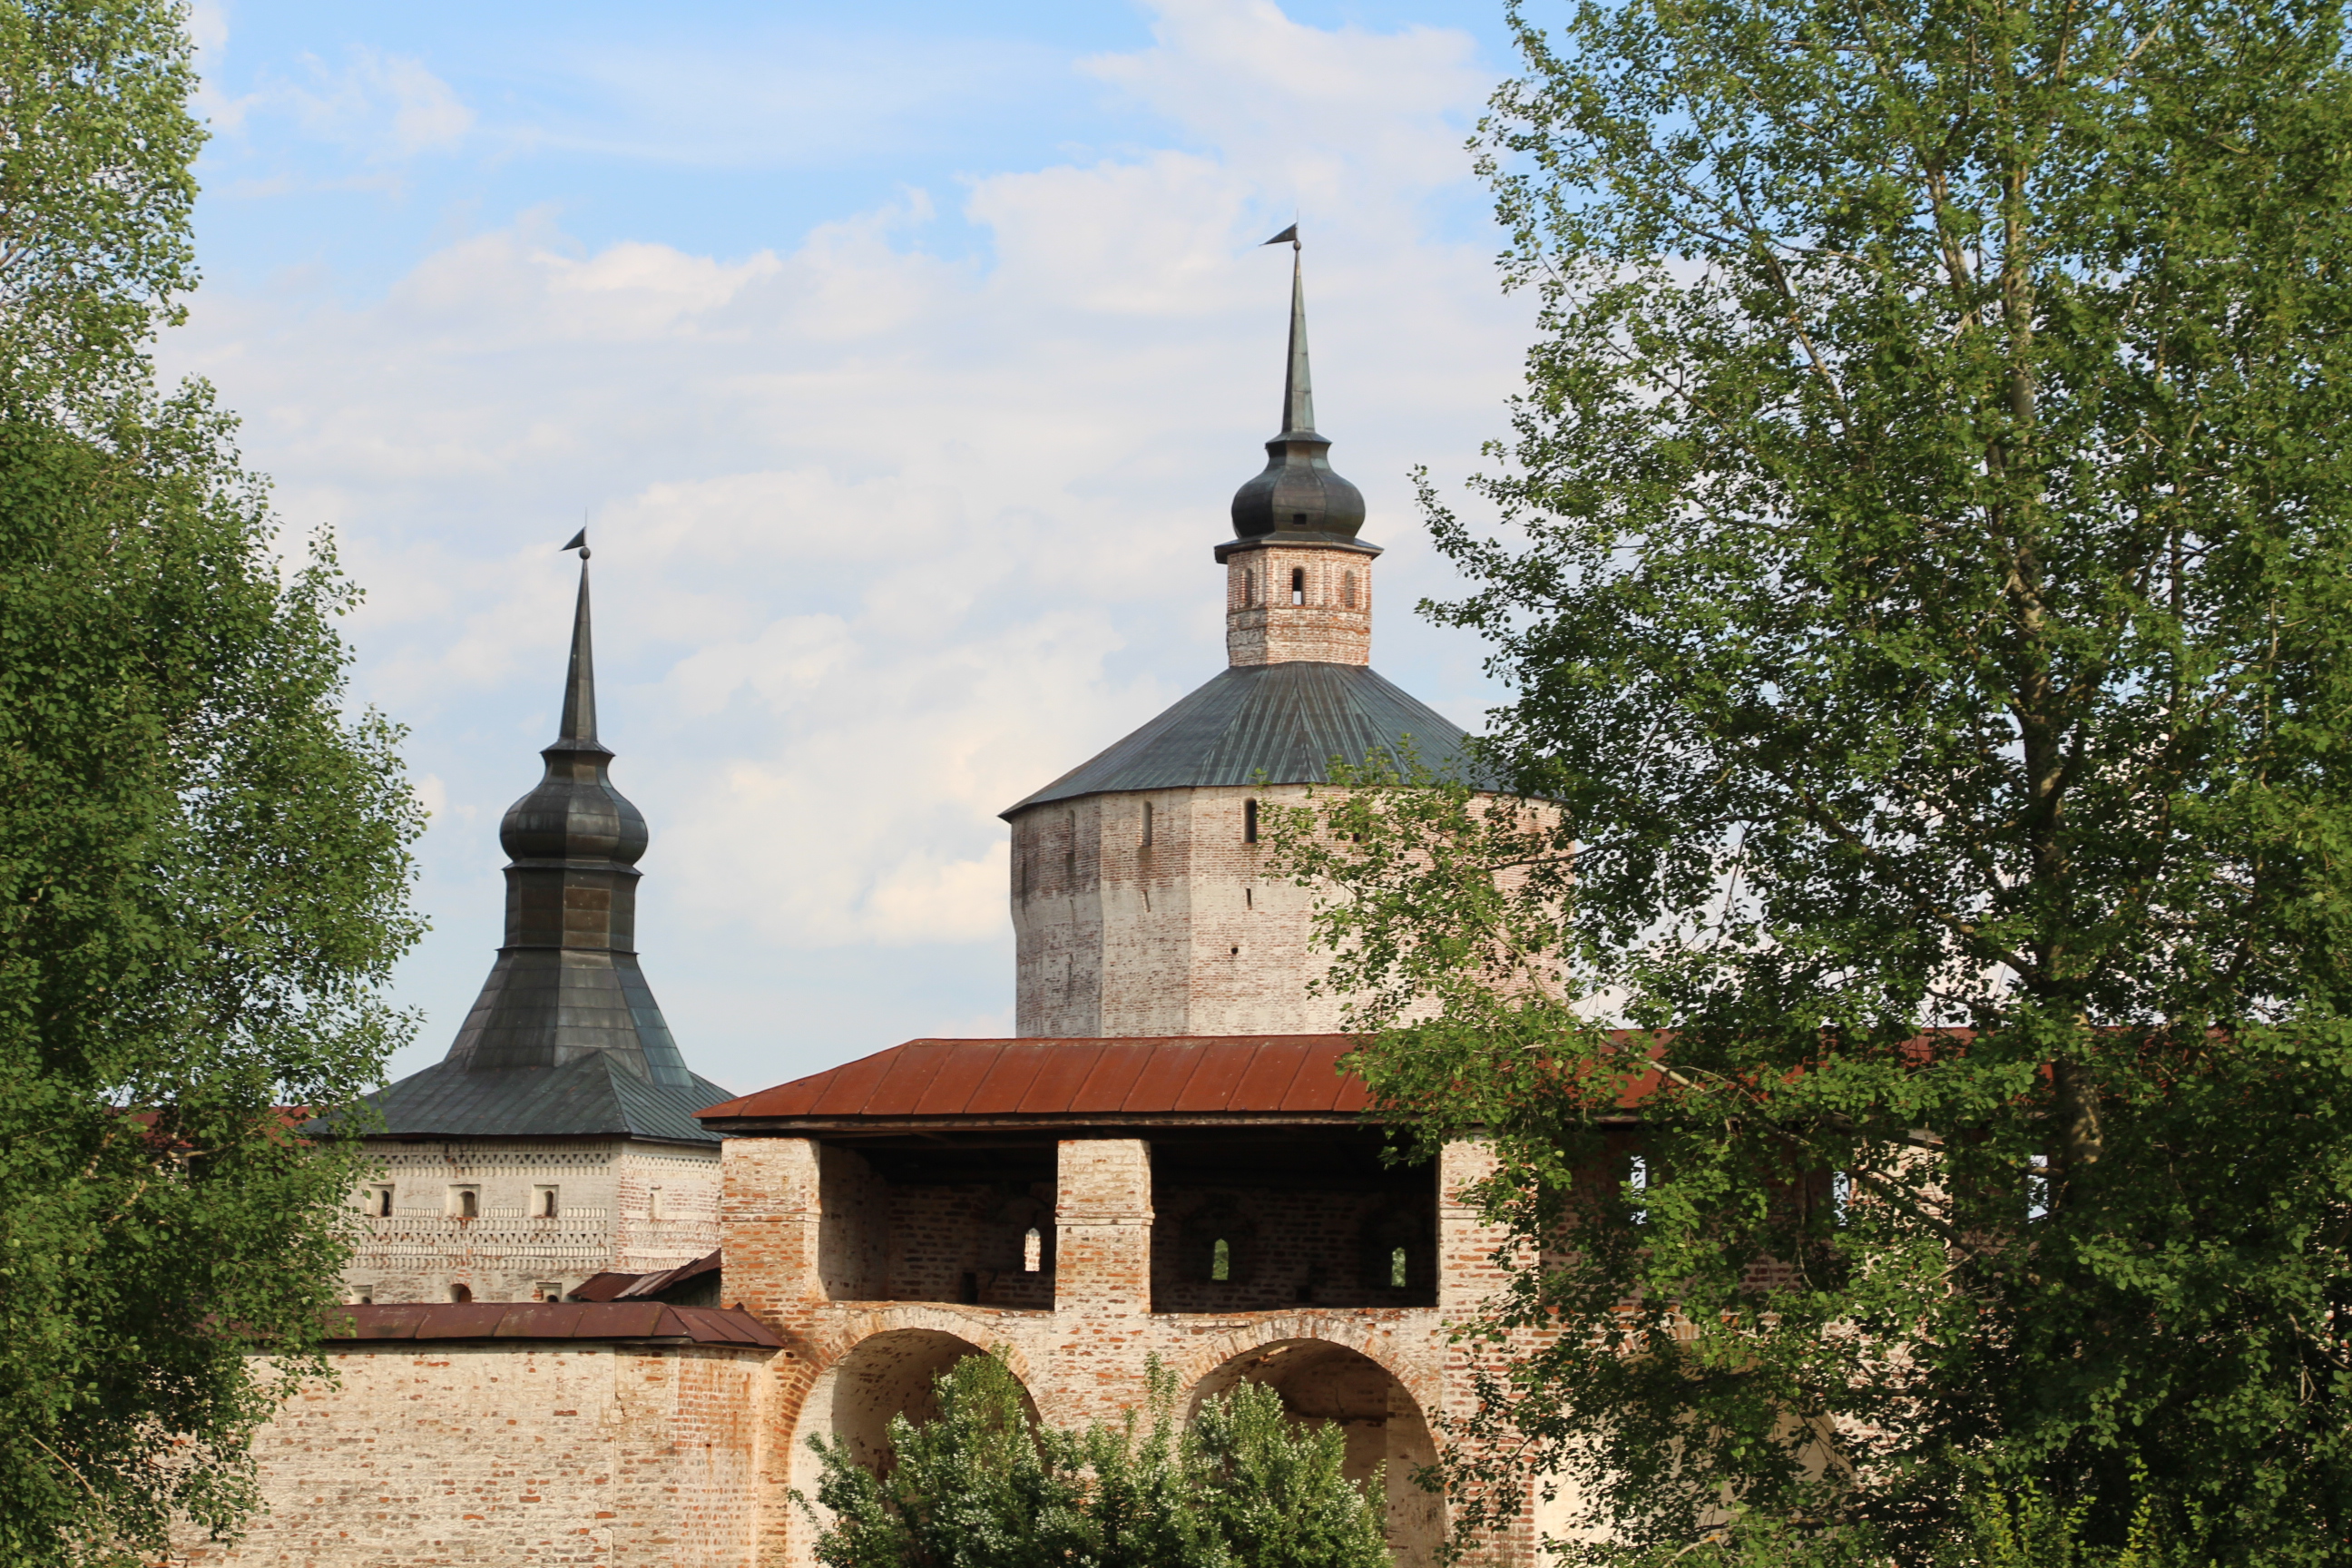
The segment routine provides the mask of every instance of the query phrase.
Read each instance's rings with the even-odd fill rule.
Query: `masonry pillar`
[[[822,1215],[818,1146],[810,1139],[729,1136],[722,1144],[720,1226],[723,1255],[723,1303],[739,1304],[782,1333],[804,1332],[814,1311],[824,1300],[819,1252]]]
[[[1049,1389],[1036,1390],[1044,1417],[1065,1426],[1115,1419],[1120,1411],[1142,1400],[1150,1306],[1152,1205],[1150,1144],[1140,1139],[1063,1140],[1058,1151],[1055,1302],[1058,1363]]]
[[[1483,1138],[1451,1142],[1442,1150],[1439,1163],[1439,1310],[1449,1323],[1478,1318],[1484,1304],[1502,1289],[1507,1276],[1496,1255],[1509,1241],[1507,1231],[1484,1223],[1475,1205],[1463,1195],[1463,1188],[1493,1173],[1499,1164],[1490,1143]],[[1449,1343],[1444,1368],[1444,1405],[1457,1420],[1475,1415],[1479,1403],[1475,1380],[1480,1370],[1498,1371],[1511,1359],[1512,1350],[1480,1342]],[[1535,1521],[1537,1489],[1531,1483],[1522,1486],[1512,1526],[1483,1540],[1464,1561],[1476,1564],[1512,1565],[1534,1563],[1540,1549]]]

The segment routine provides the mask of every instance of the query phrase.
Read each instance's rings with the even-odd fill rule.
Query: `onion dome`
[[[1286,231],[1294,245],[1293,292],[1281,433],[1266,442],[1267,467],[1236,491],[1230,509],[1236,539],[1218,550],[1220,561],[1233,550],[1255,543],[1334,543],[1372,549],[1355,541],[1366,515],[1362,492],[1331,469],[1327,456],[1331,442],[1316,432],[1297,241]]]

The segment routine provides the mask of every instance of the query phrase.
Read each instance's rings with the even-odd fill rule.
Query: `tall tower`
[[[1017,1034],[1026,1037],[1128,1037],[1329,1032],[1339,1026],[1339,1000],[1307,994],[1325,961],[1310,947],[1308,892],[1266,874],[1258,828],[1261,806],[1330,779],[1334,759],[1354,765],[1406,751],[1441,772],[1465,764],[1463,731],[1370,668],[1373,563],[1381,549],[1357,537],[1366,514],[1362,494],[1328,465],[1329,440],[1316,430],[1301,273],[1296,250],[1281,422],[1264,470],[1239,488],[1230,507],[1234,535],[1213,549],[1224,574],[1229,668],[1149,723],[1003,813],[1013,830],[1012,901],[1017,944]]]
[[[688,1069],[639,966],[635,940],[636,862],[649,844],[646,819],[608,779],[613,752],[598,740],[587,552],[584,543],[559,736],[543,750],[544,777],[504,814],[499,838],[507,855],[504,944],[446,1058],[373,1096],[383,1124],[369,1132],[383,1174],[356,1195],[368,1232],[346,1275],[353,1297],[371,1300],[520,1300],[562,1294],[599,1271],[645,1272],[690,1262],[717,1247],[717,1140],[691,1114],[730,1094]]]

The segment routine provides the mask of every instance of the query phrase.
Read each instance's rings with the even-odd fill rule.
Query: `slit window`
[[[1306,574],[1303,568],[1294,568],[1291,574],[1291,597],[1290,601],[1293,605],[1303,605],[1306,602]]]
[[[1076,892],[1077,884],[1077,832],[1075,813],[1066,815],[1066,824],[1067,836],[1066,846],[1066,892]]]
[[[381,1185],[372,1189],[368,1199],[368,1213],[376,1217],[392,1217],[394,1211],[394,1186]]]
[[[1356,575],[1352,571],[1343,574],[1341,591],[1341,601],[1344,607],[1353,609],[1356,605]]]
[[[1254,844],[1259,842],[1259,802],[1254,798],[1244,800],[1244,837],[1245,843]]]
[[[1400,1244],[1391,1250],[1389,1268],[1389,1286],[1393,1289],[1405,1289],[1409,1283],[1409,1267],[1408,1249]]]
[[[1145,847],[1150,847],[1153,842],[1154,820],[1154,808],[1151,803],[1146,802],[1142,808],[1141,831],[1140,842]]]
[[[1255,607],[1258,602],[1257,576],[1255,569],[1249,569],[1244,573],[1244,604],[1245,607]]]
[[[1041,1229],[1032,1226],[1025,1233],[1023,1245],[1023,1268],[1025,1273],[1034,1274],[1042,1271],[1043,1238]]]
[[[1210,1279],[1217,1282],[1230,1282],[1233,1271],[1231,1246],[1227,1238],[1221,1237],[1213,1240],[1211,1252]]]
[[[552,1185],[543,1185],[534,1188],[531,1213],[534,1217],[553,1218],[559,1215],[559,1188]]]

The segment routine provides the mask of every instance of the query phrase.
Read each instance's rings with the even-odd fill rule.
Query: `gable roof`
[[[1029,806],[1095,794],[1209,785],[1328,782],[1333,758],[1358,767],[1380,754],[1397,759],[1405,749],[1432,772],[1478,776],[1466,749],[1470,738],[1459,727],[1365,666],[1296,661],[1229,668],[1142,727],[1000,815],[1008,818]]]
[[[815,1075],[710,1106],[698,1114],[704,1124],[733,1132],[843,1124],[1234,1124],[1249,1121],[1357,1123],[1370,1102],[1364,1084],[1337,1065],[1359,1042],[1355,1036],[1332,1034],[1115,1038],[916,1039]]]

